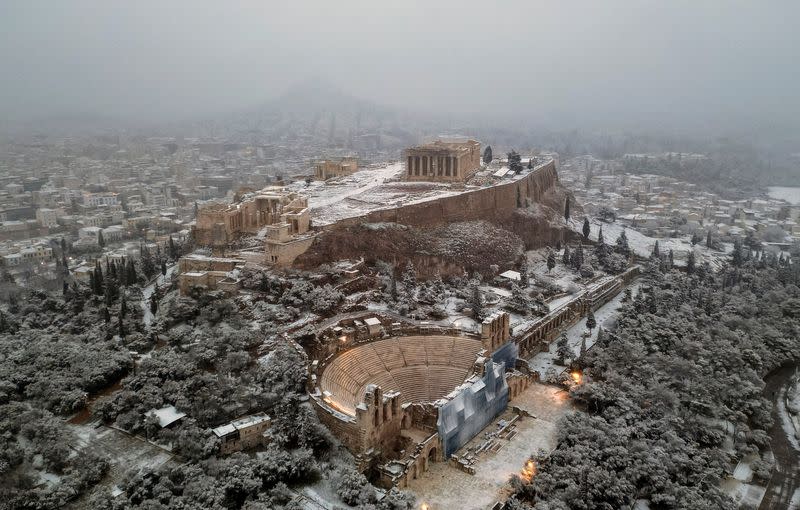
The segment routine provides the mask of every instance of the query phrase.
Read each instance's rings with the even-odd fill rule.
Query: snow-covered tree
[[[511,291],[511,296],[507,302],[507,307],[511,310],[523,315],[528,315],[531,311],[532,305],[532,301],[525,290],[517,284],[512,284]]]

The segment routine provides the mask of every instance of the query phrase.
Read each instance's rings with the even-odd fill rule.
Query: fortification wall
[[[435,226],[440,224],[463,221],[502,219],[510,217],[517,208],[522,207],[528,202],[541,202],[545,193],[556,185],[558,178],[555,163],[551,161],[535,169],[526,176],[515,181],[415,204],[374,211],[362,216],[341,220],[323,228],[327,230],[367,223],[391,222],[414,226]]]

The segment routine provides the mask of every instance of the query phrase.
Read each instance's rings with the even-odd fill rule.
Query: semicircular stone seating
[[[351,415],[355,415],[355,406],[362,401],[369,383],[380,386],[385,394],[390,391],[400,391],[400,402],[430,402],[446,396],[468,376],[482,347],[480,340],[464,337],[442,336],[409,336],[385,339],[358,346],[340,354],[324,369],[320,379],[320,390],[331,393],[331,399],[339,409]]]

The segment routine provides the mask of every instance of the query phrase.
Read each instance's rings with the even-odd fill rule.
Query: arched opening
[[[436,447],[433,447],[428,453],[427,459],[429,463],[432,462],[436,462],[437,458],[437,451]]]

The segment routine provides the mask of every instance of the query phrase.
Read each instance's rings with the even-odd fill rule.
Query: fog
[[[800,36],[794,27],[800,8],[798,2],[674,1],[499,2],[329,2],[203,2],[186,0],[165,2],[18,2],[4,1],[0,6],[0,114],[7,119],[86,114],[140,121],[173,120],[244,110],[257,106],[308,80],[326,80],[351,96],[408,111],[484,116],[515,116],[565,127],[646,125],[729,126],[733,124],[794,125],[800,109],[797,87],[800,64]]]

